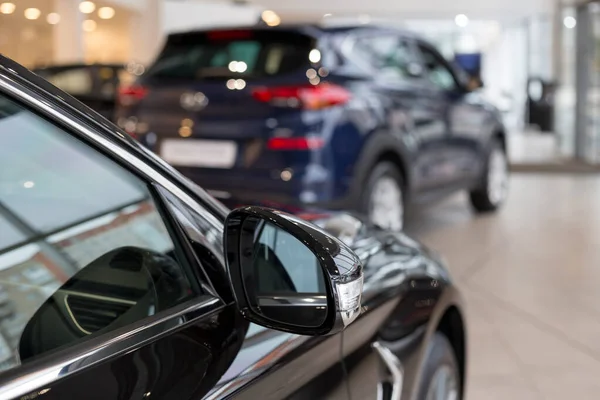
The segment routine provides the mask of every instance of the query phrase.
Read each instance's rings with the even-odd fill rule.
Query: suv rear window
[[[227,79],[233,77],[251,78],[269,76],[274,76],[291,72],[309,64],[308,56],[313,46],[314,38],[294,32],[278,31],[276,35],[271,31],[249,30],[219,30],[213,31],[170,35],[159,57],[146,73],[144,77],[157,78],[190,79]]]

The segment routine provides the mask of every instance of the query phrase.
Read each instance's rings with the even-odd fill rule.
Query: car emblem
[[[199,111],[206,107],[208,103],[208,98],[201,92],[186,92],[181,95],[180,99],[180,103],[183,108],[190,111]]]

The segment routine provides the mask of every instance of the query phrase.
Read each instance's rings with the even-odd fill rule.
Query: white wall
[[[482,70],[484,83],[492,89],[492,95],[499,106],[504,109],[510,108],[509,112],[505,114],[505,123],[508,131],[513,132],[522,130],[524,126],[526,99],[526,92],[528,69],[527,25],[523,22],[505,26],[500,35],[484,56]]]
[[[189,0],[185,1],[177,0],[135,0],[131,2],[132,18],[129,25],[132,44],[130,48],[130,59],[145,64],[152,62],[163,45],[166,36],[170,33],[213,27],[251,25],[258,21],[262,8],[253,5],[247,6],[215,1]],[[115,2],[120,2],[127,4],[130,0],[111,0]],[[144,10],[135,10],[143,3]]]
[[[459,13],[466,13],[474,19],[493,19],[518,18],[545,12],[553,8],[554,0],[427,0],[413,1],[391,0],[372,0],[368,1],[360,0],[249,0],[252,4],[257,4],[274,10],[284,17],[285,22],[287,15],[291,18],[298,15],[311,16],[321,16],[325,13],[332,13],[336,15],[347,15],[368,14],[372,16],[386,16],[390,18],[449,18]]]
[[[147,9],[147,0],[103,0],[107,3],[110,3],[115,6],[120,7],[126,8],[132,11],[142,12]]]
[[[182,2],[165,0],[163,5],[162,22],[162,29],[163,33],[168,33],[208,27],[247,25],[254,25],[260,18],[261,8],[257,6],[234,5],[230,3],[221,2],[193,1]]]

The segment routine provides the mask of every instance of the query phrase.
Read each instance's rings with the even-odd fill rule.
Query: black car
[[[0,398],[5,399],[326,399],[461,399],[465,382],[466,338],[460,295],[438,258],[403,234],[378,229],[348,214],[305,214],[296,216],[253,205],[230,211],[137,142],[96,113],[16,63],[0,56],[0,275],[3,312],[0,318]]]
[[[34,72],[98,112],[110,120],[114,120],[117,95],[120,85],[129,85],[134,79],[135,75],[128,71],[125,65],[121,64],[66,64],[47,66],[35,69]]]
[[[481,212],[496,210],[508,194],[505,133],[500,113],[469,85],[465,74],[450,64],[428,43],[409,33],[389,28],[372,26],[324,27],[313,24],[272,28],[265,27],[205,30],[172,34],[157,59],[133,85],[122,92],[118,113],[121,126],[186,175],[231,206],[268,200],[282,205],[359,211],[380,226],[395,229],[402,228],[405,202],[424,202],[460,190],[469,191],[474,209]]]

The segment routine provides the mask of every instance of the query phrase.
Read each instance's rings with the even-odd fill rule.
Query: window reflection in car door
[[[193,287],[186,275],[176,248],[145,183],[58,128],[5,98],[0,98],[0,185],[0,370],[8,369],[50,351],[126,325],[183,302],[193,294]]]

